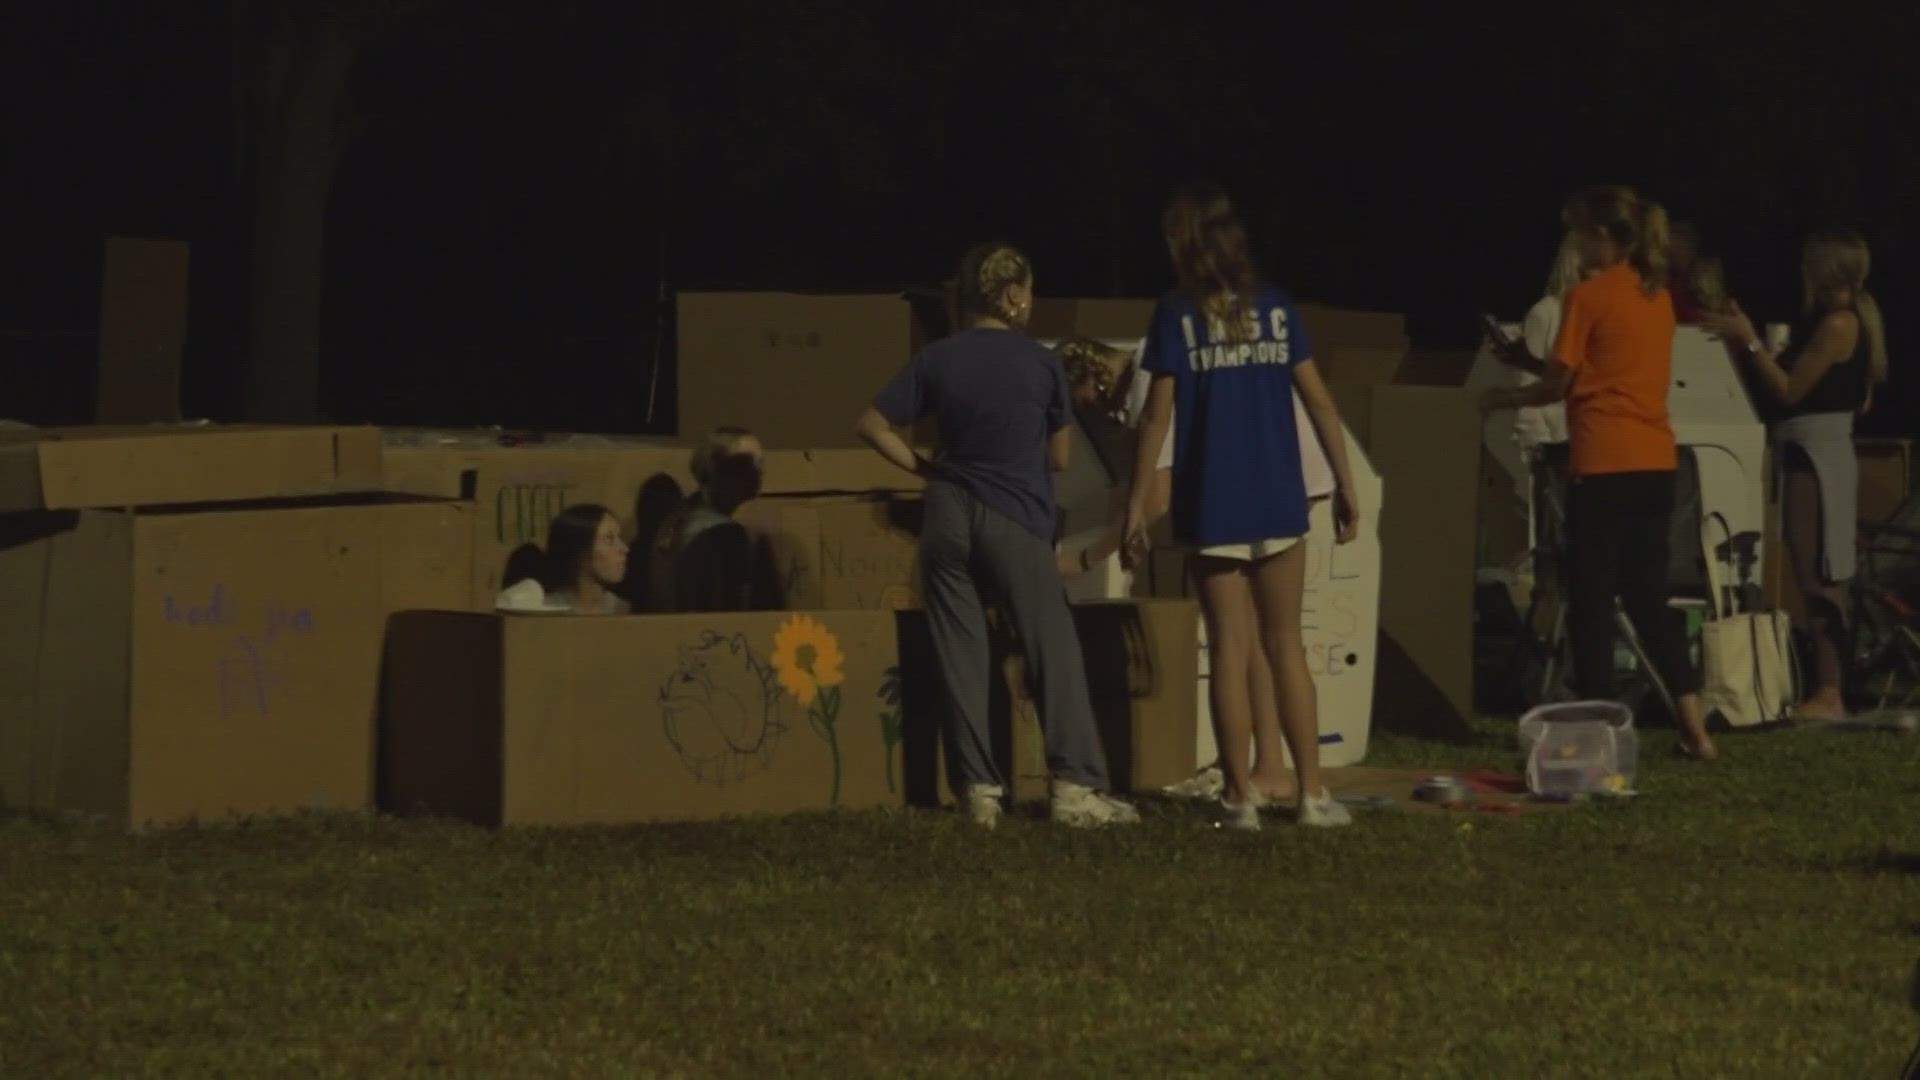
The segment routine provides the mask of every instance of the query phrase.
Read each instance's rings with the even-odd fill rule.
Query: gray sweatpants
[[[1107,765],[1093,717],[1080,643],[1050,544],[949,481],[934,481],[926,489],[921,549],[924,599],[949,713],[950,742],[961,783],[1005,785],[994,764],[989,720],[993,667],[983,591],[1004,602],[1021,641],[1045,736],[1048,764],[1053,777],[1104,791],[1109,787]]]

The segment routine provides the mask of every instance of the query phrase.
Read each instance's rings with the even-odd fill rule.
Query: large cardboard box
[[[874,395],[910,359],[913,337],[910,303],[901,295],[810,295],[760,292],[718,293],[683,292],[677,297],[679,435],[687,441],[721,425],[736,425],[755,431],[770,448],[854,448],[853,424]]]
[[[869,612],[779,613],[601,617],[424,612],[395,616],[388,641],[386,706],[381,737],[383,807],[451,814],[485,826],[614,824],[902,804],[900,688],[893,614]]]
[[[372,427],[331,427],[101,425],[0,432],[0,511],[46,509],[51,510],[174,505],[380,492],[383,488],[380,432]]]
[[[0,665],[0,804],[16,808],[97,813],[135,825],[291,811],[302,807],[363,808],[371,805],[374,713],[383,622],[394,608],[446,602],[465,593],[469,509],[459,505],[418,503],[163,511],[24,512],[0,515]]]

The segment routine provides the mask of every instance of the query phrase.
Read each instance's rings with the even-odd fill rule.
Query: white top
[[[1567,442],[1569,438],[1564,401],[1547,405],[1518,409],[1515,421],[1515,436],[1521,444],[1528,447]],[[1551,362],[1563,315],[1563,306],[1559,299],[1549,296],[1541,299],[1528,311],[1522,325],[1522,340],[1528,352],[1541,362]],[[1517,371],[1521,387],[1539,382],[1537,376]]]
[[[522,613],[563,613],[630,614],[631,608],[627,601],[610,596],[606,606],[598,612],[581,612],[576,599],[571,593],[557,593],[549,598],[537,580],[528,577],[507,588],[496,596],[495,610]]]

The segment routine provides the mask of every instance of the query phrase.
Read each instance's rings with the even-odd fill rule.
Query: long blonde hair
[[[1645,292],[1651,296],[1667,286],[1670,273],[1670,235],[1668,218],[1664,207],[1643,197],[1633,188],[1622,185],[1594,185],[1575,193],[1568,201],[1563,211],[1563,224],[1572,229],[1597,232],[1615,243],[1638,274]]]
[[[1578,244],[1574,236],[1570,233],[1563,237],[1556,254],[1547,279],[1545,295],[1557,300],[1563,300],[1568,292],[1582,281],[1584,276],[1582,262]]]
[[[961,261],[954,284],[954,298],[962,326],[969,325],[986,318],[998,319],[1010,326],[1021,326],[1020,314],[1008,294],[1013,287],[1032,282],[1032,266],[1027,256],[1009,243],[995,242],[978,245],[966,252]]]
[[[1842,296],[1848,297],[1857,313],[1868,345],[1869,377],[1872,384],[1883,383],[1887,378],[1888,361],[1883,320],[1876,299],[1865,289],[1870,270],[1870,251],[1866,241],[1851,229],[1827,229],[1815,233],[1804,243],[1802,264],[1803,306],[1808,313],[1842,306]]]
[[[1213,332],[1232,342],[1245,342],[1252,334],[1254,292],[1258,283],[1252,264],[1248,239],[1243,225],[1226,191],[1212,182],[1194,182],[1178,189],[1163,215],[1163,228],[1179,289],[1198,302]]]

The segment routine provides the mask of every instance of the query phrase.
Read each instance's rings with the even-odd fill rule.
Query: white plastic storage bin
[[[1637,771],[1637,735],[1631,710],[1616,702],[1592,700],[1543,705],[1525,714],[1518,723],[1518,734],[1525,761],[1529,792],[1542,796],[1572,797],[1633,788]]]

